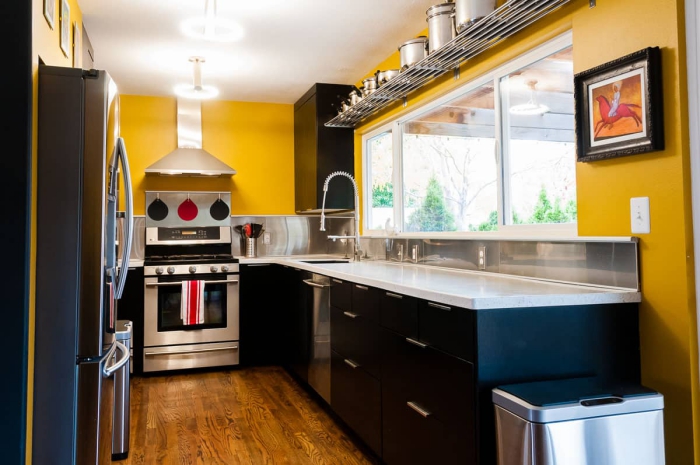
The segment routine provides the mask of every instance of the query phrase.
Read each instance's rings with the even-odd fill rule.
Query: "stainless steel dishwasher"
[[[331,372],[330,315],[330,279],[324,275],[312,274],[312,278],[303,281],[312,288],[313,298],[309,299],[308,303],[311,311],[310,358],[308,373],[308,381],[310,386],[330,404],[331,398],[330,392]]]

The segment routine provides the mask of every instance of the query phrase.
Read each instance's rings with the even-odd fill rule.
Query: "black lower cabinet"
[[[122,297],[117,303],[117,318],[120,320],[128,320],[132,321],[132,339],[131,343],[133,352],[132,365],[134,374],[143,374],[143,368],[144,328],[144,288],[145,284],[143,267],[130,267],[128,271]]]
[[[284,351],[282,336],[284,325],[283,318],[288,309],[288,303],[282,301],[280,296],[284,294],[272,290],[280,280],[281,269],[275,265],[267,264],[245,264],[240,266],[240,298],[239,320],[240,364],[244,366],[256,366],[278,364],[282,363],[281,357]]]
[[[407,337],[382,328],[382,378],[383,460],[388,464],[420,464],[433,463],[456,464],[475,464],[474,426],[476,417],[474,393],[474,370],[472,364],[442,352],[411,338]]]
[[[309,306],[313,304],[313,288],[303,282],[312,278],[311,273],[296,269],[289,269],[289,281],[291,285],[289,290],[291,298],[283,307],[287,313],[288,342],[286,366],[303,381],[308,383],[308,374],[311,355],[310,337],[312,329],[311,310]]]
[[[381,429],[381,389],[379,381],[364,370],[351,359],[346,359],[336,352],[332,350],[331,369],[331,406],[334,411],[377,455],[381,455],[382,442]]]

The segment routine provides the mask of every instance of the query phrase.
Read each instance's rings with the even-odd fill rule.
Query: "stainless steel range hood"
[[[235,170],[202,148],[201,101],[194,99],[185,99],[177,98],[177,126],[178,148],[163,157],[145,169],[145,174],[152,174],[174,176],[231,176],[237,174]]]

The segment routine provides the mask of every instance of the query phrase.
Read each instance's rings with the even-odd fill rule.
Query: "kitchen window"
[[[489,231],[515,235],[538,233],[575,235],[577,214],[576,202],[573,79],[573,52],[571,34],[567,33],[414,112],[363,136],[365,185],[365,234],[382,232],[389,223],[403,233],[477,233]]]

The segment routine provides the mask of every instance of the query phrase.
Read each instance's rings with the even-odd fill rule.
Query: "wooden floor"
[[[281,367],[260,367],[225,371],[138,378],[132,378],[131,399],[131,442],[129,458],[117,464],[228,464],[373,464],[373,460],[362,452],[334,421]]]

